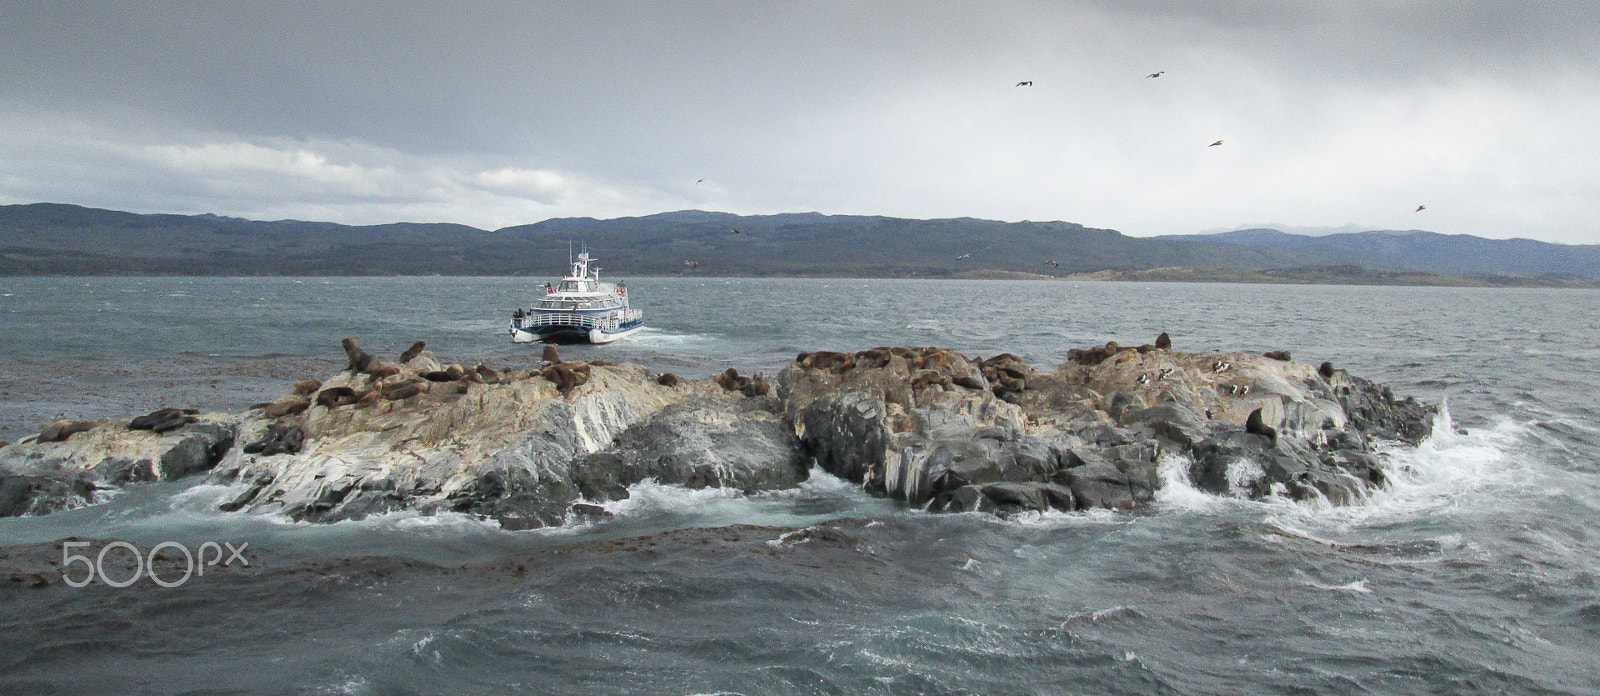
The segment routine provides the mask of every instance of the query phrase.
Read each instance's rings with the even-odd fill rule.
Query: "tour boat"
[[[515,309],[509,333],[514,343],[529,343],[537,341],[552,343],[608,343],[638,332],[643,326],[642,311],[630,308],[628,290],[625,281],[614,284],[599,282],[599,267],[591,268],[592,259],[586,251],[573,260],[571,273],[557,284],[545,283],[543,296],[529,309]]]

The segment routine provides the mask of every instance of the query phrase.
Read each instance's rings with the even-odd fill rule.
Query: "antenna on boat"
[[[573,262],[572,245],[572,240],[569,239],[569,266]]]

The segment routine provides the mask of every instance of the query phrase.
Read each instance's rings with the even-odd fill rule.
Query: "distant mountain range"
[[[927,220],[808,213],[750,216],[692,210],[618,219],[563,218],[491,231],[455,224],[417,223],[359,226],[289,220],[266,222],[207,215],[147,215],[58,204],[0,205],[0,275],[555,275],[565,271],[569,244],[593,252],[608,275],[813,276],[894,277],[1063,277],[1098,279],[1364,283],[1368,284],[1600,286],[1600,246],[1559,245],[1521,239],[1499,240],[1416,231],[1378,231],[1311,237],[1261,229],[1212,234],[1138,238],[1066,222],[1003,222],[966,218]]]

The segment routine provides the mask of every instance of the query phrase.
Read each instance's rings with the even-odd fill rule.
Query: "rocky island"
[[[347,520],[392,510],[455,511],[495,519],[507,530],[547,526],[606,512],[597,503],[628,497],[627,486],[643,481],[758,491],[795,487],[816,467],[876,494],[935,512],[1130,509],[1149,504],[1167,476],[1181,475],[1206,492],[1249,498],[1277,495],[1348,505],[1386,482],[1376,459],[1384,443],[1418,444],[1432,429],[1435,409],[1333,366],[1296,363],[1288,353],[1178,353],[1164,333],[1152,345],[1075,348],[1061,366],[1039,369],[1008,353],[981,358],[932,347],[803,353],[774,377],[741,375],[734,369],[707,379],[684,379],[637,365],[565,361],[549,346],[539,369],[505,371],[443,363],[420,342],[393,361],[380,360],[345,338],[348,367],[333,376],[297,382],[282,398],[238,414],[207,414],[168,408],[131,419],[59,422],[0,450],[0,515],[35,515],[94,504],[126,485],[196,476],[238,491],[220,509],[272,513],[312,522]]]

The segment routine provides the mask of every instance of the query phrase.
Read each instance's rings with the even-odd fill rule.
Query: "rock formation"
[[[130,420],[74,421],[71,436],[55,439],[65,429],[49,426],[40,435],[0,448],[0,517],[53,512],[95,503],[106,493],[129,483],[177,479],[208,470],[232,447],[238,416],[214,414],[195,416],[178,409],[166,409]]]
[[[1008,353],[981,360],[938,348],[883,347],[855,353],[805,352],[773,380],[732,370],[698,380],[650,374],[641,366],[558,361],[533,371],[444,366],[418,342],[398,364],[385,364],[345,339],[349,368],[327,379],[299,381],[282,399],[231,417],[167,409],[133,420],[148,430],[130,430],[113,421],[63,422],[0,451],[0,514],[40,514],[92,502],[106,488],[209,471],[210,481],[237,486],[238,494],[222,509],[271,512],[302,520],[333,521],[400,509],[465,512],[494,518],[509,529],[551,525],[600,511],[594,504],[627,496],[626,486],[648,479],[694,487],[723,486],[752,491],[791,487],[803,480],[812,463],[871,492],[935,511],[1128,509],[1147,504],[1173,475],[1218,494],[1257,498],[1273,494],[1351,503],[1384,480],[1374,458],[1376,440],[1417,443],[1430,431],[1432,409],[1326,364],[1320,369],[1274,356],[1173,352],[1165,334],[1153,345],[1073,349],[1069,363],[1043,371]]]
[[[940,349],[890,350],[887,358],[866,364],[859,355],[821,360],[804,355],[779,376],[779,393],[806,453],[832,474],[860,483],[869,491],[940,510],[981,510],[1126,508],[1148,503],[1162,484],[1162,466],[1178,467],[1196,486],[1214,493],[1256,498],[1279,493],[1299,499],[1322,497],[1338,504],[1352,503],[1383,479],[1373,456],[1375,438],[1416,444],[1430,432],[1432,409],[1341,371],[1239,353],[1179,353],[1153,346],[1135,348],[1110,345],[1071,352],[1075,359],[1051,372],[1037,371],[1009,354],[978,361]]]

